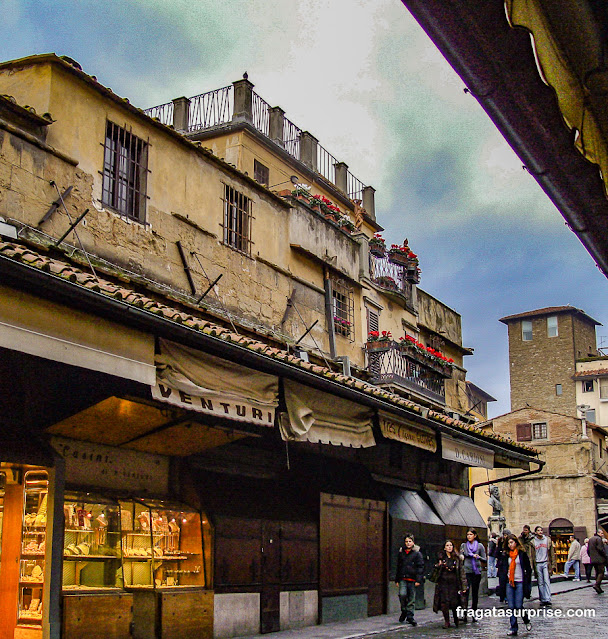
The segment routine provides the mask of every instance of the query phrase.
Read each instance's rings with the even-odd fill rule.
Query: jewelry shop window
[[[22,535],[20,559],[19,593],[18,608],[18,625],[40,627],[42,623],[43,613],[43,595],[45,576],[45,557],[47,537],[47,524],[48,474],[44,471],[27,471],[24,476],[24,489]]]
[[[354,339],[354,295],[352,287],[348,286],[343,280],[336,278],[331,279],[332,300],[333,320],[335,333],[343,336],[353,341]]]
[[[128,218],[141,222],[145,221],[148,151],[148,144],[122,127],[108,120],[106,127],[106,135],[104,145],[103,184],[102,185],[102,203]]]
[[[250,256],[251,250],[252,203],[249,198],[235,189],[228,185],[224,185],[223,214],[223,240],[225,244]]]
[[[126,500],[120,502],[121,512],[122,562],[125,588],[138,589],[163,588],[175,589],[182,587],[205,586],[205,566],[203,546],[203,532],[201,514],[182,505],[154,500]]]
[[[122,587],[122,569],[120,557],[120,517],[118,503],[89,493],[66,493],[64,505],[63,591],[81,590],[85,591],[114,589]]]

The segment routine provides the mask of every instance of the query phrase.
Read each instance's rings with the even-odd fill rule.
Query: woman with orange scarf
[[[510,621],[510,630],[507,634],[513,636],[518,635],[518,618],[522,617],[526,630],[531,630],[531,625],[528,616],[523,607],[524,598],[530,598],[531,594],[531,566],[530,561],[523,547],[515,535],[509,535],[507,538],[508,552],[508,579],[506,589],[507,600],[509,608],[511,612]]]

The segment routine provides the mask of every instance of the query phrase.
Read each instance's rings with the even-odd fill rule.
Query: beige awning
[[[152,388],[152,396],[156,399],[181,408],[236,421],[248,422],[264,426],[274,426],[275,410],[278,405],[278,378],[190,348],[166,340],[160,339],[160,354],[156,356],[157,370],[157,379]]]
[[[372,410],[336,396],[318,391],[286,379],[284,383],[284,388],[287,413],[280,414],[279,425],[282,438],[286,441],[304,441],[353,447],[368,447],[376,445],[372,430]]]
[[[155,376],[154,357],[154,340],[153,336],[83,312],[0,285],[0,347],[59,362],[148,384],[154,383]]]

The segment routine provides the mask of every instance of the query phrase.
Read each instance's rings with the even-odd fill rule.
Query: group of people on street
[[[551,538],[544,534],[543,526],[536,526],[533,535],[529,526],[524,526],[519,538],[506,528],[501,537],[493,533],[489,539],[487,553],[474,528],[468,529],[465,541],[457,551],[453,540],[447,540],[439,554],[430,579],[436,583],[432,610],[443,613],[445,629],[451,627],[450,613],[456,628],[460,623],[477,622],[474,612],[478,607],[479,589],[483,568],[487,564],[489,577],[498,577],[497,593],[501,602],[506,602],[511,611],[509,635],[518,635],[518,618],[522,621],[527,631],[531,629],[531,624],[523,606],[525,598],[531,598],[532,576],[536,572],[540,606],[548,607],[552,606],[550,578],[556,569],[555,549]],[[398,553],[396,577],[401,608],[400,621],[416,626],[414,615],[417,588],[424,580],[425,560],[412,534],[407,534]],[[564,574],[568,576],[570,569],[574,568],[574,580],[580,580],[580,563],[584,565],[587,582],[591,581],[591,571],[595,568],[595,583],[593,587],[598,594],[603,593],[601,585],[608,562],[608,541],[602,531],[598,531],[581,545],[572,535]],[[465,611],[464,616],[459,616],[457,610]],[[466,610],[474,611],[467,616]]]
[[[434,570],[434,580],[436,584],[433,607],[434,612],[441,611],[444,617],[444,628],[450,628],[450,613],[452,613],[454,626],[458,626],[460,621],[467,622],[467,617],[459,618],[457,612],[458,607],[466,610],[470,593],[472,610],[477,610],[482,570],[488,560],[484,546],[479,540],[477,531],[472,527],[467,533],[467,541],[462,544],[457,552],[453,541],[447,539],[442,550],[439,554]],[[414,626],[418,625],[414,619],[416,588],[423,581],[424,569],[424,558],[415,545],[414,535],[405,535],[403,547],[399,548],[396,576],[396,581],[399,588],[399,597],[401,608],[400,622],[406,621]],[[476,621],[475,617],[471,617],[471,621]]]

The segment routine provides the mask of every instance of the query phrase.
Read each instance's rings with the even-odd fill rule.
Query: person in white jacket
[[[577,539],[572,535],[570,535],[570,543],[568,557],[564,569],[564,576],[569,580],[569,573],[571,568],[574,567],[575,576],[574,577],[574,581],[580,581],[580,562],[581,546]]]
[[[581,547],[580,556],[582,565],[584,569],[587,583],[591,582],[592,567],[590,558],[588,552],[588,543],[589,539],[585,538],[583,545]]]

